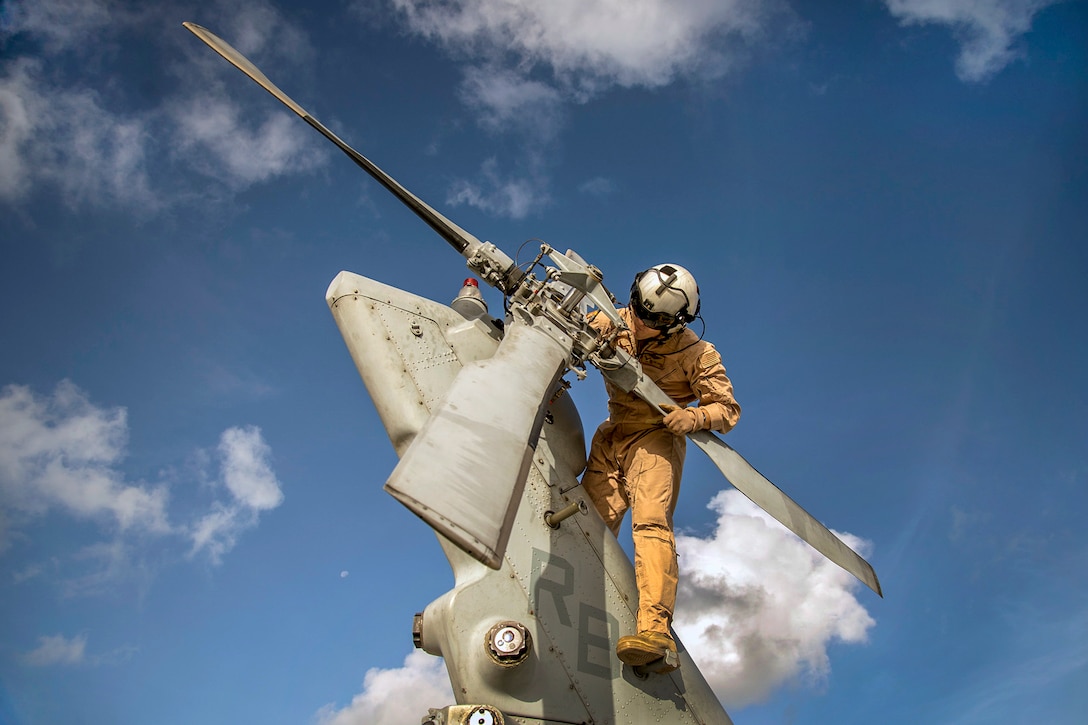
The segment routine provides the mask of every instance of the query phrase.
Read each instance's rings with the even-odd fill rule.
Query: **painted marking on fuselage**
[[[574,592],[574,568],[570,563],[558,556],[534,547],[533,554],[531,590],[533,598],[533,606],[539,615],[542,604],[542,593],[546,592],[553,603],[560,624],[571,628],[572,621],[567,608],[566,598]],[[542,574],[553,567],[562,573],[563,582],[549,578],[545,578]]]
[[[613,679],[621,675],[621,667],[612,650],[612,643],[618,639],[619,623],[616,617],[607,611],[583,601],[577,601],[577,670],[585,674],[607,679]],[[571,629],[575,627],[567,600],[575,592],[574,565],[557,555],[534,547],[531,580],[532,605],[537,617],[542,618],[545,606],[554,610],[555,618],[560,625]]]

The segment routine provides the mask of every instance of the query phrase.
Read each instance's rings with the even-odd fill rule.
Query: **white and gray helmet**
[[[631,287],[630,306],[637,316],[649,327],[670,332],[679,330],[698,316],[700,308],[700,302],[698,286],[692,274],[686,268],[673,264],[659,264],[637,275]]]

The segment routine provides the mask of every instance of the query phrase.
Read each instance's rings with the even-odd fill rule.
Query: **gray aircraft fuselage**
[[[572,400],[560,392],[548,405],[503,560],[497,571],[484,565],[439,534],[438,539],[455,574],[455,587],[428,605],[417,621],[416,642],[424,651],[444,657],[457,704],[490,706],[510,723],[521,725],[582,723],[598,725],[639,725],[653,723],[729,724],[731,720],[680,642],[680,669],[667,674],[639,673],[617,661],[614,651],[619,636],[634,633],[637,596],[633,568],[625,553],[576,484],[587,458],[582,423]],[[405,452],[460,371],[468,364],[488,359],[498,348],[502,332],[487,316],[469,320],[450,307],[348,272],[341,272],[330,285],[326,298],[398,456]],[[522,660],[514,664],[495,656],[494,635],[506,624],[511,639],[521,636],[515,624],[528,634]],[[552,527],[545,517],[581,502],[583,509]],[[461,722],[458,708],[446,708],[451,722]]]

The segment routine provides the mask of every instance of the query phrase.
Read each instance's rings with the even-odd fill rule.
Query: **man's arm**
[[[734,398],[732,384],[726,373],[720,355],[711,344],[707,343],[692,350],[692,359],[685,361],[691,377],[691,387],[699,403],[697,407],[681,408],[668,412],[664,419],[665,424],[674,434],[683,435],[698,430],[714,430],[724,433],[732,429],[740,418],[741,408]]]
[[[727,375],[720,355],[714,347],[708,344],[706,348],[700,355],[696,364],[696,375],[691,387],[699,399],[698,409],[705,419],[699,428],[727,432],[738,423],[741,413],[741,408],[734,397],[733,386]]]

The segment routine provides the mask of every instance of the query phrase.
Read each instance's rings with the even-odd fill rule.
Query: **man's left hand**
[[[696,408],[673,406],[665,406],[666,414],[663,421],[668,430],[678,436],[682,436],[701,428],[702,417]]]

